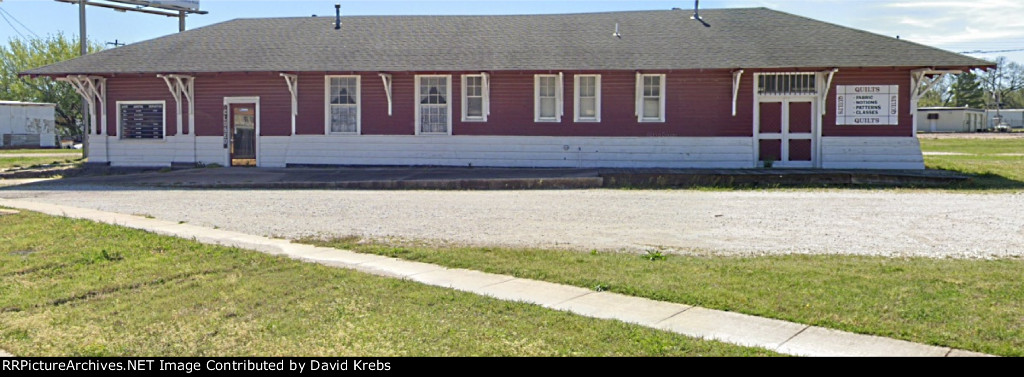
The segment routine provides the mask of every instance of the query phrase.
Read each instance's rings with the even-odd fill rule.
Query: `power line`
[[[0,13],[0,18],[3,18],[6,23],[23,39],[28,39],[10,22],[4,13]]]
[[[1015,49],[997,50],[993,50],[985,51],[981,50],[963,51],[959,52],[962,54],[981,54],[996,53],[1013,52],[1017,52],[1024,51],[1024,48],[1020,49]]]
[[[35,33],[29,28],[17,19],[14,15],[2,8],[0,8],[0,13],[5,14],[15,21],[17,23],[20,25],[27,31],[38,39],[41,39],[38,34]],[[6,21],[8,22],[10,25],[10,21]],[[6,17],[4,17],[5,19],[6,20]],[[13,24],[12,27],[13,29]]]

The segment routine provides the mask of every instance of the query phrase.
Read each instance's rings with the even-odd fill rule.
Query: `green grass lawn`
[[[630,295],[774,318],[802,323],[1001,355],[1024,356],[1024,260],[989,260],[906,259],[854,256],[806,256],[742,257],[667,256],[523,249],[424,246],[413,244],[399,245],[370,242],[351,237],[329,241],[302,240],[309,243],[443,265],[611,291]]]
[[[920,138],[922,152],[963,153],[967,155],[924,155],[926,168],[949,170],[965,173],[973,176],[972,181],[952,187],[956,189],[981,189],[985,190],[998,189],[1019,191],[1024,188],[1024,155],[1008,156],[1004,154],[1024,154],[1024,138],[1016,137],[1008,138],[985,138],[981,139],[961,138],[932,139]]]
[[[67,158],[63,157],[4,157],[0,154],[0,171],[9,170],[17,170],[35,167],[48,166],[71,165],[78,164],[84,161],[80,158],[71,157]]]
[[[700,340],[615,321],[591,319],[527,304],[502,301],[448,289],[290,260],[235,248],[217,247],[110,225],[23,212],[15,215],[0,215],[0,348],[22,356],[108,356],[341,355],[502,355],[752,356],[775,355],[769,351]]]
[[[72,154],[76,154],[81,156],[83,150],[69,149],[61,149],[52,148],[48,149],[0,149],[0,156],[7,154]]]

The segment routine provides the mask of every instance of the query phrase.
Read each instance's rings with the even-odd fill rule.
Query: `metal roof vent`
[[[335,26],[334,28],[335,30],[339,30],[341,29],[341,25],[342,23],[340,17],[340,3],[336,3],[338,4],[335,4],[336,14]]]

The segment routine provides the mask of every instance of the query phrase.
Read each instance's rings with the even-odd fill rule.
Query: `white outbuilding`
[[[56,147],[55,104],[49,103],[20,102],[15,101],[0,101],[0,147],[26,147],[30,148],[47,147]]]
[[[960,107],[924,107],[917,110],[917,131],[920,133],[928,133],[977,132],[988,128],[985,112],[985,110]]]

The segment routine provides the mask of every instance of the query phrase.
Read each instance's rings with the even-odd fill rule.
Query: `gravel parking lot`
[[[653,248],[676,252],[751,254],[801,253],[976,258],[1024,256],[1024,194],[970,194],[894,191],[745,191],[729,192],[669,190],[455,191],[224,190],[119,189],[111,191],[82,185],[58,189],[22,191],[11,188],[0,190],[0,198],[17,198],[140,215],[267,236],[285,237],[358,235],[375,238],[397,238],[481,245],[534,246],[588,250],[593,249],[641,252]]]

